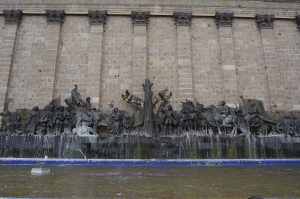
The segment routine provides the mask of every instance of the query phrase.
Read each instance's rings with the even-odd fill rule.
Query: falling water
[[[251,142],[251,153],[252,157],[250,157],[256,159],[257,157],[256,141],[256,137],[255,136],[251,136],[252,141]]]
[[[59,136],[17,135],[5,136],[7,135],[0,135],[0,157],[42,158],[47,155],[50,158],[80,158],[131,159],[145,159],[158,158],[163,159],[190,158],[194,159],[205,158],[223,158],[227,159],[246,158],[300,158],[300,137],[280,136],[264,136],[240,135],[236,136],[226,135],[205,135],[194,132],[194,134],[187,133],[179,136],[169,136],[153,137],[137,135],[120,135],[104,137],[80,137],[67,135]]]

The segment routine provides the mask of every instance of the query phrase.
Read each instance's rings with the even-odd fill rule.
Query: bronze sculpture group
[[[65,100],[67,107],[61,105],[59,98],[53,100],[42,111],[37,105],[29,112],[25,110],[25,114],[19,111],[15,112],[9,112],[7,108],[1,115],[3,118],[1,133],[10,133],[41,135],[58,135],[69,134],[82,136],[95,135],[121,135],[125,133],[135,132],[140,132],[147,133],[151,136],[162,136],[175,135],[179,136],[187,133],[210,134],[227,134],[231,135],[248,134],[260,135],[277,134],[281,134],[293,136],[300,136],[300,119],[292,115],[286,116],[278,121],[270,120],[263,107],[262,102],[256,100],[244,99],[241,95],[241,102],[239,106],[234,108],[227,106],[225,101],[221,101],[219,105],[212,105],[205,107],[196,100],[192,101],[188,100],[182,102],[182,107],[180,111],[174,110],[169,100],[173,94],[166,89],[162,90],[153,98],[151,88],[153,84],[149,80],[145,80],[144,88],[145,96],[144,100],[132,94],[127,90],[122,95],[123,100],[132,105],[135,110],[143,117],[140,123],[135,123],[134,115],[124,110],[117,109],[112,102],[110,113],[105,113],[91,107],[91,100],[89,97],[84,101],[81,96],[76,85],[71,92],[71,96]]]

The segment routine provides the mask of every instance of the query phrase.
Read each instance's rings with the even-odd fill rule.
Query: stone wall
[[[106,110],[113,99],[115,106],[128,109],[128,105],[122,101],[121,94],[127,89],[142,97],[142,81],[148,77],[154,84],[154,94],[167,86],[173,93],[171,101],[175,109],[179,109],[183,100],[195,98],[205,105],[216,104],[224,99],[228,104],[233,106],[238,103],[240,96],[262,100],[266,109],[291,110],[300,110],[300,31],[296,24],[296,17],[299,13],[300,1],[222,1],[218,0],[202,1],[175,1],[127,0],[121,4],[107,0],[97,1],[89,0],[84,3],[79,0],[60,1],[30,0],[0,0],[0,10],[22,10],[22,19],[17,16],[7,16],[4,11],[0,14],[0,107],[2,112],[7,102],[11,111],[21,108],[31,108],[36,105],[43,107],[53,98],[61,96],[62,100],[68,97],[72,88],[77,84],[84,99],[90,95],[94,107]],[[255,18],[256,14],[274,14],[274,23],[267,22],[258,28]],[[64,10],[64,14],[50,15],[45,15],[45,9],[54,10]],[[107,11],[107,14],[90,16],[88,10]],[[221,13],[220,21],[215,20],[216,11]],[[151,11],[139,13],[131,16],[131,11]],[[230,18],[226,13],[234,12],[234,17]],[[175,20],[174,12],[180,13]]]

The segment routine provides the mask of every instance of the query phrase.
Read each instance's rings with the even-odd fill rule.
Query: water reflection
[[[140,166],[128,166],[124,167],[116,166],[52,166],[50,175],[34,176],[30,175],[31,166],[0,166],[0,197],[58,197],[69,198],[73,197],[78,198],[247,198],[254,195],[261,195],[267,198],[300,198],[300,166],[241,166],[237,167],[233,166],[228,167],[212,166],[201,167],[167,166],[158,167]]]

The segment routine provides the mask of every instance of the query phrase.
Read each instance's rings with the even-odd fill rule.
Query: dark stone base
[[[22,135],[14,135],[8,136],[4,135],[0,135],[0,157],[31,158],[42,158],[46,156],[50,158],[84,158],[85,155],[87,158],[108,159],[206,159],[241,159],[256,158],[260,159],[271,158],[300,158],[300,137],[278,136],[266,136],[262,137],[245,135],[236,136],[222,135],[216,135],[212,136],[206,135],[187,135],[183,136],[173,136],[151,137],[137,135],[100,137],[94,136],[85,137],[71,136],[44,136]]]

